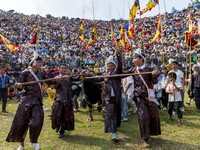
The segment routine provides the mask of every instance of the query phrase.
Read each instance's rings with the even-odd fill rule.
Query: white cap
[[[192,68],[193,72],[197,66],[199,68],[197,64],[194,64]]]
[[[106,61],[106,64],[112,63],[116,66],[118,65],[116,64],[112,55],[110,55]]]
[[[36,61],[39,57],[40,58],[42,59],[37,52],[33,54],[35,55],[34,56],[31,60],[29,64],[31,66],[35,66],[36,65]]]
[[[142,50],[138,48],[138,50],[137,48],[134,54],[134,55],[138,55],[144,59],[145,60],[146,60],[145,56],[142,52]]]
[[[176,60],[172,59],[169,59],[168,62],[170,64],[174,61]]]

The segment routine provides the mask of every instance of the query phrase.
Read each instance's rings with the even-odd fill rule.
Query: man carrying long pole
[[[153,90],[153,84],[155,84],[158,82],[157,71],[157,70],[152,71],[152,69],[146,66],[145,63],[146,59],[144,54],[139,49],[134,53],[133,60],[136,67],[132,70],[132,72],[137,73],[152,72],[151,74],[135,75],[133,76],[134,82],[134,100],[138,109],[137,113],[138,115],[138,122],[139,122],[141,138],[144,140],[144,146],[145,148],[149,148],[151,143],[150,135],[159,135],[161,134],[160,123],[159,113],[158,109],[157,102],[155,99],[155,94]]]
[[[28,85],[22,86],[22,83],[33,81],[37,81],[42,79],[46,79],[45,73],[41,70],[42,58],[38,56],[35,56],[30,63],[31,67],[32,68],[28,70],[24,70],[20,75],[19,83],[18,83],[14,86],[19,90],[24,90],[24,92],[20,100],[19,101],[18,109],[17,110],[12,124],[11,129],[6,139],[6,141],[11,142],[20,142],[21,144],[18,148],[17,150],[24,150],[24,142],[28,128],[29,130],[29,135],[30,141],[34,149],[35,150],[39,150],[38,138],[42,129],[44,119],[43,102],[41,83],[30,84]]]

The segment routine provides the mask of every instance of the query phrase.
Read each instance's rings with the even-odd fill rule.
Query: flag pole
[[[123,10],[123,14],[122,15],[124,20],[124,0],[123,1],[123,6],[122,4]]]
[[[84,6],[85,0],[83,0],[83,18],[84,20],[85,11],[85,7]]]
[[[190,66],[189,67],[190,78],[192,74],[192,66],[191,66],[191,63],[192,63],[192,53],[191,52],[192,52],[192,37],[190,37],[190,40],[189,40],[189,49],[190,49],[190,54],[189,54],[189,62],[190,62],[189,64],[190,64]],[[190,23],[192,24],[193,27],[193,18],[192,18],[192,22],[190,22],[190,18],[189,18],[189,27],[190,27]],[[190,34],[191,34],[189,31],[189,35],[188,36],[191,36]],[[192,16],[189,16],[189,17],[192,17]],[[190,31],[193,32],[193,31]],[[192,34],[194,34],[192,33]],[[191,14],[190,14],[191,15]],[[192,29],[193,30],[193,29]]]
[[[94,0],[92,0],[91,3],[92,11],[93,17],[93,21],[95,21],[95,5]]]
[[[140,7],[139,8],[139,15],[140,19],[139,24],[140,26],[141,21],[142,17],[141,19]],[[146,51],[144,49],[144,55],[146,55]],[[143,41],[141,44],[143,45]],[[137,13],[136,12],[136,14],[137,14]],[[138,31],[138,33],[139,33],[139,32]]]
[[[164,59],[165,61],[164,56],[165,56],[164,53],[164,48],[162,34],[162,28],[163,30],[162,20],[160,8],[160,1],[158,0],[158,8],[159,14],[161,25],[161,31],[160,35],[161,33],[161,38],[160,39],[163,51],[162,55],[163,61],[162,59],[163,63],[162,61],[163,65],[165,63]]]
[[[81,59],[80,66],[82,70],[83,64],[83,56],[84,42],[84,37],[83,40],[81,44]],[[83,17],[81,24],[83,23],[85,12],[85,7],[84,6],[85,0],[81,1],[83,2],[83,9],[82,7],[83,11],[82,9]],[[82,31],[83,33],[82,34],[84,35],[84,30]]]
[[[188,56],[189,56],[186,52],[186,66],[188,62],[189,65],[190,63],[188,61]],[[188,70],[187,65],[186,67],[186,74],[185,79],[189,78],[188,77],[188,72],[187,74]],[[189,47],[187,47],[187,53],[189,51]],[[189,67],[190,69],[190,66]]]
[[[36,41],[36,45],[35,49],[37,53],[40,53],[37,51],[39,48],[39,44],[38,39],[39,35],[40,21],[40,11],[39,4],[39,0],[37,2],[37,7],[38,15],[36,19],[37,19],[37,27],[35,31],[36,33],[37,31]]]
[[[166,5],[165,0],[163,0],[164,7],[165,11],[165,14],[167,12],[166,7]]]
[[[191,37],[189,43],[190,41],[190,48],[189,46],[190,50],[190,56],[189,54],[190,58],[190,66],[189,69],[190,69],[189,72],[191,77],[192,73],[192,65],[191,67],[192,59],[192,54],[191,53],[192,49],[191,42],[192,44],[192,39]]]
[[[109,1],[109,18],[111,22],[111,4],[110,0]]]

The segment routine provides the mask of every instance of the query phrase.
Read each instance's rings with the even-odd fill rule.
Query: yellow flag
[[[194,33],[194,26],[192,16],[190,14],[189,19],[189,34],[193,35]]]
[[[20,49],[22,47],[18,46],[17,46],[7,39],[2,35],[0,33],[0,40],[2,40],[2,41],[7,47],[10,51],[14,52]]]
[[[156,34],[155,34],[153,39],[151,40],[149,44],[151,44],[158,38],[160,41],[161,35],[161,31],[162,33],[161,28],[161,20],[159,15],[158,20],[158,22],[156,28]]]
[[[149,1],[146,6],[141,12],[140,10],[140,15],[142,15],[148,11],[151,11],[152,7],[153,8],[158,4],[159,4],[158,0],[149,0]]]
[[[139,0],[135,0],[133,5],[130,11],[131,13],[129,15],[129,20],[132,20],[136,17],[137,12],[140,8]],[[130,19],[130,18],[131,18],[132,19]]]

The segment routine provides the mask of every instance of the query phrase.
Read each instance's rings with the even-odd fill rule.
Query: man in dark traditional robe
[[[73,78],[68,76],[67,73],[67,69],[68,69],[67,65],[63,64],[60,67],[60,74],[56,77],[60,78],[65,77],[67,78],[56,82],[55,84],[56,92],[56,97],[52,107],[52,128],[59,132],[59,138],[63,138],[65,130],[74,130],[74,114],[72,98],[71,89],[71,85],[72,85],[71,81],[76,81],[80,79],[76,78]]]
[[[17,110],[12,124],[11,129],[6,139],[6,141],[11,142],[21,142],[21,144],[18,148],[17,150],[24,150],[24,142],[28,128],[29,128],[29,132],[30,142],[31,142],[34,149],[35,150],[39,150],[38,138],[40,134],[43,124],[44,119],[42,91],[41,84],[39,83],[31,84],[23,86],[22,85],[21,83],[25,83],[27,82],[41,80],[46,78],[45,72],[41,70],[42,58],[38,56],[35,56],[30,63],[31,67],[31,69],[24,70],[24,71],[20,73],[19,82],[20,83],[15,84],[15,88],[19,90],[24,90],[23,94],[19,101],[18,109]]]
[[[134,54],[134,60],[135,68],[131,71],[134,73],[139,73],[150,72],[149,74],[137,75],[133,75],[134,81],[134,100],[137,106],[138,110],[137,115],[138,113],[138,120],[140,128],[141,137],[144,141],[145,148],[146,147],[150,147],[150,141],[151,143],[150,135],[161,135],[160,122],[158,107],[156,103],[155,99],[150,99],[150,96],[153,96],[149,94],[148,89],[153,89],[153,84],[155,84],[158,82],[157,71],[158,70],[153,70],[145,65],[145,56],[141,51],[139,48]]]
[[[120,140],[119,139],[116,133],[117,132],[117,128],[120,127],[121,121],[121,94],[122,90],[121,85],[121,79],[120,77],[118,78],[108,78],[104,80],[104,95],[103,93],[105,108],[105,133],[112,133],[112,140],[116,141]],[[116,53],[117,57],[117,65],[113,59],[113,56],[112,56],[107,59],[107,75],[113,75],[122,73],[122,60],[120,52],[118,54],[118,52]]]
[[[190,94],[193,95],[194,95],[195,104],[197,109],[200,109],[200,70],[198,66],[196,65],[193,66],[193,70],[194,72],[192,74],[190,88],[190,92],[191,90]]]

